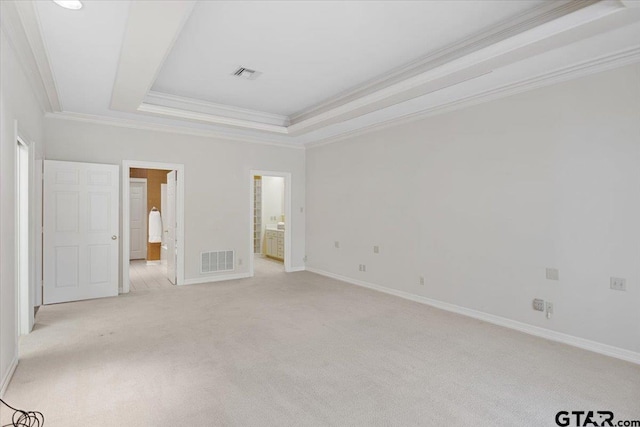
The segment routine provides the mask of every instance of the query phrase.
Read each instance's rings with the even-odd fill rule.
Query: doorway
[[[169,219],[169,207],[175,213],[175,190],[172,194],[172,199],[167,201],[167,184],[169,179],[173,179],[175,187],[175,172],[163,169],[131,168],[129,179],[130,220],[129,224],[130,236],[129,273],[130,291],[150,290],[168,288],[175,284],[175,267],[169,268],[169,260],[175,260],[175,251],[171,249],[171,255],[167,255],[169,251],[168,245],[169,235],[175,236],[175,232],[169,229],[172,223],[175,229],[175,221]]]
[[[251,170],[250,177],[250,213],[251,217],[250,224],[250,271],[251,275],[265,275],[291,271],[291,236],[289,227],[291,215],[291,174],[286,172],[263,171]]]
[[[160,289],[184,284],[184,257],[182,249],[184,242],[184,165],[138,161],[123,161],[123,245],[122,292]]]

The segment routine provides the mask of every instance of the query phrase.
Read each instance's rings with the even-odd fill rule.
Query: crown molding
[[[152,123],[142,121],[72,112],[47,112],[44,117],[59,120],[69,120],[79,122],[119,127],[141,130],[154,131],[210,138],[222,139],[257,144],[274,146],[292,149],[304,149],[304,146],[293,141],[286,142],[271,140],[267,137],[242,136],[219,130],[196,129],[182,126]]]
[[[150,91],[146,97],[144,103],[159,106],[175,108],[218,116],[256,122],[284,127],[289,125],[289,116],[269,113],[227,105],[219,104],[197,99],[185,97],[154,91]]]
[[[185,119],[191,121],[210,123],[248,129],[284,134],[288,133],[287,127],[257,122],[250,120],[238,119],[225,116],[216,115],[183,109],[150,104],[143,102],[137,109],[138,112],[148,113],[167,117]]]
[[[540,42],[600,19],[626,7],[617,0],[561,0],[549,2],[503,22],[485,31],[448,46],[378,78],[309,110],[287,117],[155,92],[148,93],[156,73],[181,30],[185,18],[191,11],[190,7],[181,8],[178,13],[168,13],[161,5],[132,7],[112,99],[112,108],[120,111],[139,112],[170,118],[234,127],[293,136],[297,136],[382,109],[483,75],[518,60],[527,55],[534,55],[548,50],[550,46],[543,47]],[[163,35],[162,40],[152,39],[147,27],[152,26],[160,31],[159,22],[144,24],[150,8],[162,12],[163,20],[162,31],[167,31],[171,36]],[[144,57],[143,72],[135,72],[131,64],[141,66]]]
[[[56,85],[44,42],[41,34],[39,21],[33,3],[29,1],[0,1],[0,16],[2,30],[13,47],[17,57],[34,91],[40,107],[43,112],[62,111]]]
[[[608,27],[600,25],[596,31],[601,31],[621,22],[618,15],[599,21],[603,18],[640,2],[635,0],[565,0],[560,3],[551,1],[504,24],[496,29],[459,42],[365,85],[365,90],[374,90],[371,94],[361,97],[298,123],[289,124],[289,117],[177,96],[145,89],[144,100],[131,111],[162,117],[223,126],[206,129],[173,124],[152,123],[143,118],[139,120],[68,112],[58,112],[52,109],[34,51],[22,25],[23,20],[14,1],[2,1],[2,30],[13,44],[34,87],[39,87],[36,93],[44,111],[54,112],[46,117],[96,123],[106,125],[224,139],[298,149],[316,147],[388,127],[463,108],[524,91],[639,61],[637,47],[488,90],[449,102],[328,137],[310,135],[306,138],[298,137],[305,133],[332,125],[485,75],[497,67],[510,64],[531,53],[541,53],[528,46],[561,33],[569,34],[559,44],[571,42],[593,32],[593,26],[583,25],[593,21],[607,22]],[[158,62],[149,68],[143,80],[148,81],[151,70],[155,73],[167,54],[193,6],[173,1],[167,1],[183,13],[180,17],[164,17],[174,24],[171,37],[166,36],[154,47]],[[543,52],[559,45],[555,38],[544,44]],[[28,0],[34,19],[28,18],[39,28],[36,11]],[[151,36],[142,34],[147,27],[136,29],[138,39]],[[355,96],[362,87],[349,93]],[[386,82],[399,80],[387,87]],[[44,43],[42,49],[48,62]],[[580,31],[567,31],[579,27]],[[133,25],[130,19],[127,30]],[[118,74],[122,66],[122,56]],[[412,77],[404,78],[416,72]]]
[[[50,111],[62,111],[62,107],[58,93],[56,82],[47,51],[46,43],[42,36],[41,24],[39,16],[32,1],[17,1],[16,6],[32,52],[34,56],[40,77],[44,86],[49,103]]]
[[[251,127],[248,122],[252,121],[288,127],[289,125],[316,118],[321,115],[356,100],[423,73],[484,48],[505,40],[516,35],[594,4],[600,0],[562,0],[554,2],[548,2],[495,25],[491,28],[456,42],[362,84],[343,93],[332,97],[318,105],[308,108],[289,117],[235,107],[230,105],[216,104],[201,100],[152,91],[146,96],[145,103],[172,108],[176,110],[165,110],[162,114],[170,116],[177,110],[184,110],[207,114],[212,117],[200,116],[191,118],[194,120],[226,124],[226,118],[242,119],[246,121],[235,125]],[[389,97],[399,92],[395,90],[389,93]],[[462,77],[463,82],[474,77]],[[148,111],[146,107],[139,111]],[[287,133],[281,129],[279,133]],[[491,70],[479,73],[485,74]],[[445,87],[452,84],[446,83]]]
[[[454,111],[543,87],[621,67],[640,62],[640,45],[634,47],[562,68],[513,83],[488,90],[444,104],[420,111],[395,118],[334,136],[310,142],[303,145],[307,148],[313,148],[331,144],[351,138],[377,131],[417,121],[429,117]]]
[[[441,89],[438,85],[441,80],[446,85],[451,85],[450,79],[459,76],[461,81],[469,80],[474,73],[479,75],[489,72],[493,69],[507,65],[520,56],[519,51],[524,50],[530,55],[546,51],[538,42],[579,27],[626,8],[620,3],[606,1],[592,2],[588,6],[511,36],[511,31],[507,32],[508,36],[500,40],[493,38],[483,43],[479,49],[475,43],[448,54],[455,55],[457,59],[436,59],[433,66],[428,66],[426,71],[382,88],[351,99],[345,103],[297,121],[292,117],[292,123],[288,128],[290,134],[298,135],[341,121],[360,116],[372,111],[377,110]]]
[[[291,115],[291,123],[297,123],[337,107],[353,100],[430,70],[438,66],[459,58],[475,51],[499,42],[533,28],[541,25],[598,2],[598,0],[579,1],[562,0],[553,2],[548,2],[501,22],[489,29],[467,37],[402,66],[394,69],[356,87],[334,96],[318,104]]]
[[[417,121],[429,117],[454,111],[550,85],[586,76],[640,62],[640,45],[634,47],[558,69],[510,84],[488,90],[444,104],[420,111],[326,138],[311,141],[303,145],[298,142],[296,138],[291,138],[291,142],[275,141],[260,137],[247,137],[228,133],[224,131],[214,130],[195,129],[181,126],[151,123],[141,121],[69,112],[45,113],[47,118],[66,120],[143,130],[164,132],[211,138],[216,138],[295,149],[303,149],[320,147],[369,133]]]

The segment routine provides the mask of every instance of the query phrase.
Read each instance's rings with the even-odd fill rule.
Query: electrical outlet
[[[553,303],[551,302],[546,302],[545,310],[547,319],[549,319],[552,317],[554,310]]]
[[[545,309],[545,304],[544,300],[540,299],[534,299],[532,305],[534,310],[543,312]]]
[[[339,241],[335,241],[334,243],[334,247],[337,248],[341,247],[340,246]]]
[[[379,252],[379,246],[373,246],[373,252],[376,254],[380,253]]]
[[[559,270],[555,268],[546,268],[546,279],[551,280],[559,280]]]
[[[366,265],[362,264],[359,264],[359,271],[364,272],[366,272]]]
[[[306,255],[303,257],[303,261],[306,262],[307,262],[308,258]]]
[[[626,279],[622,278],[612,277],[610,279],[610,289],[620,291],[626,291]]]
[[[424,285],[425,284],[425,280],[423,276],[420,276],[419,279],[419,283],[420,285]]]

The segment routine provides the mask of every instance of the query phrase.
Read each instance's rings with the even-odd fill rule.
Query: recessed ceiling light
[[[81,1],[77,0],[52,0],[58,5],[67,9],[76,10],[82,8],[82,4]]]

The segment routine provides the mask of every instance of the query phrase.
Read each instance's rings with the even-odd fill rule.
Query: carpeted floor
[[[244,280],[142,291],[114,298],[45,306],[39,311],[35,331],[21,340],[21,360],[4,399],[19,407],[44,412],[47,427],[98,426],[443,426],[553,426],[558,410],[612,410],[617,419],[640,419],[640,366],[591,353],[306,272],[287,274],[267,260],[256,260],[257,277]],[[3,412],[1,422],[8,422],[8,412]]]

